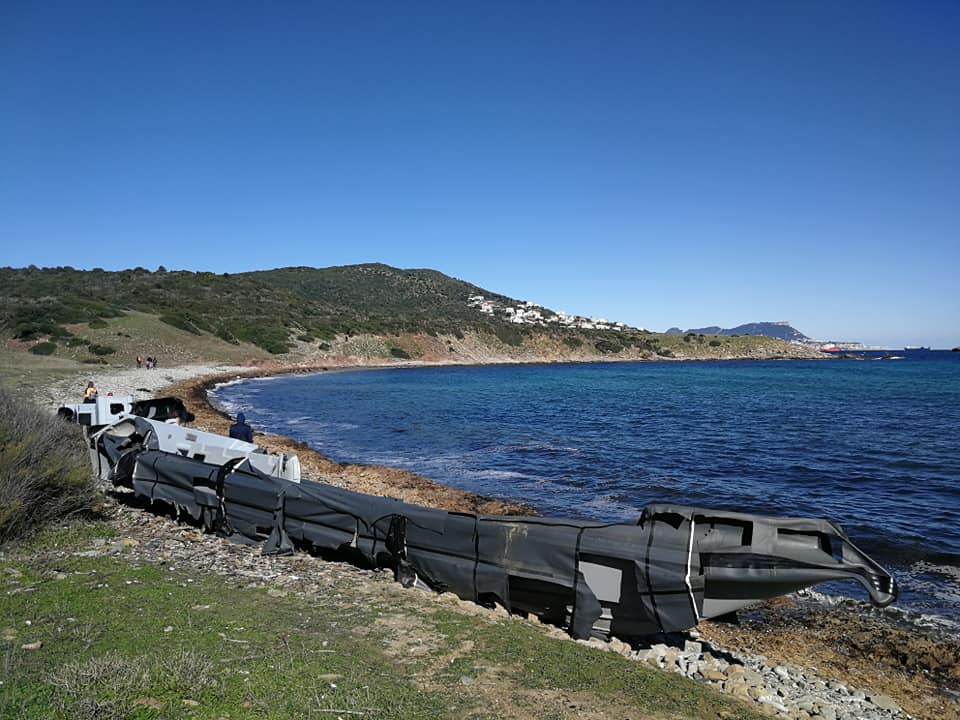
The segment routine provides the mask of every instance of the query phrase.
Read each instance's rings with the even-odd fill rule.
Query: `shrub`
[[[90,341],[84,338],[78,337],[72,337],[67,343],[67,347],[76,347],[90,344]]]
[[[395,347],[390,349],[390,355],[395,358],[404,359],[411,359],[411,355],[406,351],[401,348]]]
[[[37,355],[51,355],[57,350],[57,345],[52,342],[41,342],[34,345],[30,348],[30,352]]]
[[[88,324],[91,329],[102,329],[108,327],[108,323],[100,318],[95,318],[90,320]]]
[[[331,349],[331,345],[329,343],[325,342],[320,342],[317,346],[319,350],[324,351],[328,351]]]
[[[160,320],[165,323],[177,328],[193,334],[199,335],[203,332],[190,317],[178,314],[167,313],[160,316]]]
[[[104,345],[94,344],[90,344],[88,349],[92,354],[99,356],[103,356],[113,354],[117,351],[113,347]]]
[[[107,365],[108,363],[104,359],[97,357],[88,357],[90,358],[85,358],[80,361],[85,364]]]
[[[604,339],[600,339],[595,343],[595,347],[598,352],[606,354],[609,353],[620,353],[624,348],[624,346],[616,342]]]
[[[714,339],[716,340],[712,340],[709,342],[709,346],[714,347],[718,347],[722,345],[721,341]]]
[[[505,344],[516,347],[521,346],[523,342],[523,335],[518,329],[512,326],[504,324],[497,324],[494,328],[494,333],[499,340]]]
[[[580,338],[572,337],[563,337],[563,343],[572,349],[578,349],[583,346],[583,342]]]
[[[216,333],[217,337],[218,337],[233,345],[239,345],[240,341],[227,329],[221,326]]]
[[[24,539],[45,526],[90,510],[97,495],[79,426],[66,424],[35,405],[15,396],[0,385],[0,545]]]

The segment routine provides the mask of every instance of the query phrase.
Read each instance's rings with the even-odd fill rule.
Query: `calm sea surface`
[[[906,351],[893,361],[868,352],[865,360],[621,363],[424,368],[334,372],[251,381],[219,388],[214,400],[231,413],[243,409],[255,429],[288,435],[308,443],[334,460],[405,467],[445,484],[484,494],[530,503],[545,515],[633,521],[650,502],[668,502],[764,514],[826,517],[839,522],[858,545],[896,574],[902,588],[900,607],[960,621],[960,352]],[[856,585],[844,584],[857,597]]]

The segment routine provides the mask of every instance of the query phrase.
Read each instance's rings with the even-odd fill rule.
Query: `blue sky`
[[[784,319],[814,338],[885,344],[960,346],[960,4],[951,1],[601,2],[283,2],[7,2],[0,3],[0,266],[140,267],[232,272],[294,265],[325,266],[369,262],[436,269],[506,295],[658,330]]]

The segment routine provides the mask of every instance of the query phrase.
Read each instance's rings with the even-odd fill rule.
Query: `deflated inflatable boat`
[[[432,509],[301,479],[296,455],[269,455],[255,445],[141,417],[128,417],[90,435],[91,460],[99,477],[149,500],[167,502],[213,531],[242,542],[261,544],[265,553],[287,552],[294,548],[358,552],[372,565],[393,568],[400,583],[453,592],[464,599],[534,614],[565,627],[577,639],[600,633],[626,637],[689,629],[703,619],[726,615],[752,603],[831,580],[855,580],[865,588],[874,604],[885,607],[898,597],[894,578],[855,546],[836,524],[822,519],[766,517],[665,504],[647,506],[636,523],[607,524],[547,518],[479,515]]]

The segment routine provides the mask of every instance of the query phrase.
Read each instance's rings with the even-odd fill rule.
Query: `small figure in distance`
[[[147,356],[145,361],[147,370],[152,368],[153,360],[150,356]]]
[[[137,368],[140,369],[141,368],[143,363],[143,359],[141,355],[139,353],[136,358],[136,360]]]
[[[229,436],[234,439],[238,439],[249,443],[253,443],[253,431],[251,426],[246,423],[246,419],[243,412],[237,413],[237,422],[232,425],[229,430]]]
[[[93,381],[89,381],[83,395],[83,403],[91,403],[95,402],[98,396],[98,391]]]

